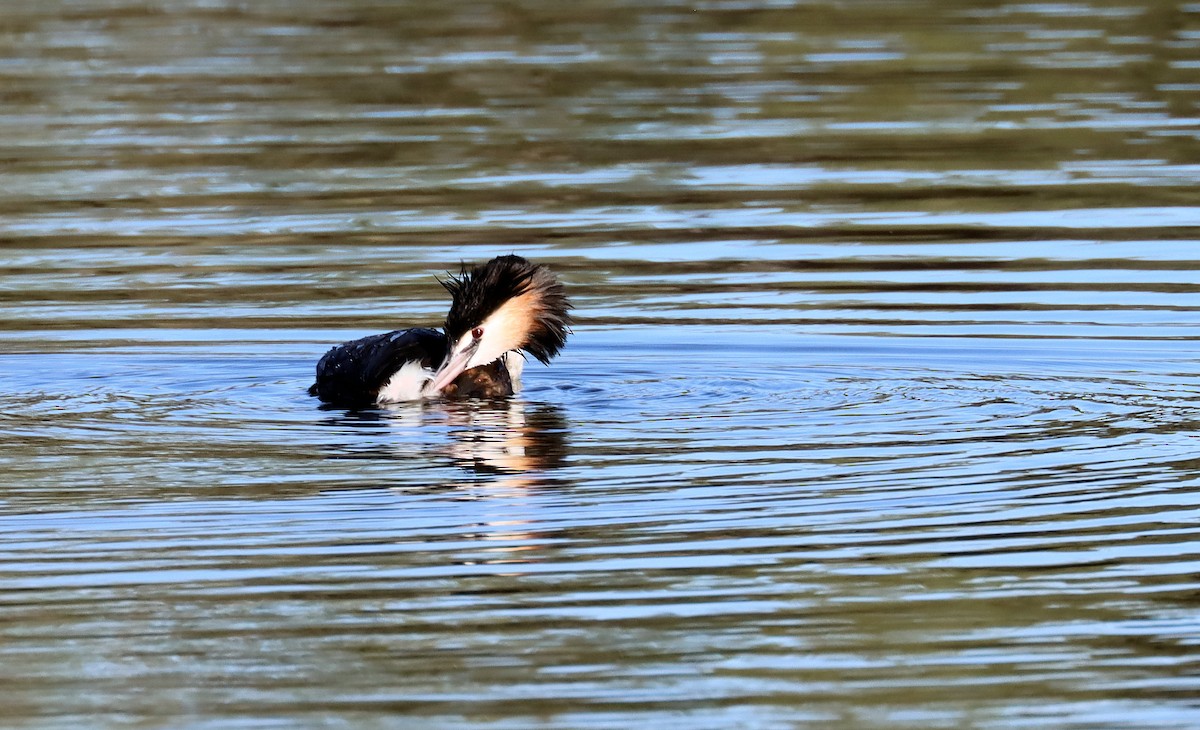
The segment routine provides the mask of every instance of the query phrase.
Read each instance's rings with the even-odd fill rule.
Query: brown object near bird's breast
[[[469,369],[460,375],[442,391],[443,396],[450,399],[481,398],[491,398],[504,397],[513,394],[512,380],[502,358],[489,364]]]

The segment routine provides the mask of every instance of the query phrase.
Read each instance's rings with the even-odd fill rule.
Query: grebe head
[[[441,282],[453,299],[444,327],[448,342],[448,354],[429,387],[432,392],[439,392],[467,369],[491,363],[510,351],[521,349],[546,364],[561,350],[570,331],[569,302],[561,284],[547,267],[533,264],[518,255],[502,256]]]

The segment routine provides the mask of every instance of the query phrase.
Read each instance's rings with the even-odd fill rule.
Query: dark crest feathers
[[[561,350],[570,331],[571,320],[568,313],[571,305],[561,284],[547,266],[536,265],[519,256],[509,255],[495,258],[468,271],[465,266],[459,276],[452,276],[440,282],[452,296],[452,304],[445,320],[444,330],[450,341],[456,341],[485,320],[510,299],[529,293],[535,293],[534,322],[529,339],[521,348],[543,363],[547,363]]]

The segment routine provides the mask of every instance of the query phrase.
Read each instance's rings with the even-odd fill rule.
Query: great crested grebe
[[[442,332],[424,327],[373,335],[333,347],[317,362],[315,383],[308,392],[326,403],[351,408],[437,397],[493,397],[513,394],[525,363],[519,351],[524,351],[546,365],[561,350],[570,331],[569,303],[563,287],[549,269],[515,255],[498,257],[441,282],[453,298]]]

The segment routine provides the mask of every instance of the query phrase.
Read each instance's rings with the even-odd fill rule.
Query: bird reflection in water
[[[356,431],[331,458],[401,461],[407,464],[424,457],[436,474],[439,463],[451,463],[465,472],[461,478],[442,478],[428,484],[388,484],[387,488],[407,493],[416,491],[441,493],[453,501],[478,505],[469,509],[460,538],[476,544],[453,561],[459,564],[513,565],[512,574],[520,573],[520,565],[547,560],[547,552],[558,540],[557,532],[539,528],[543,524],[534,492],[566,485],[567,480],[555,475],[555,470],[565,465],[569,447],[569,428],[561,410],[552,404],[529,402],[519,398],[402,404],[376,409],[345,412],[322,423],[343,432],[349,427]]]
[[[542,524],[533,501],[526,499],[535,489],[553,485],[551,472],[564,464],[567,452],[567,423],[560,410],[547,404],[531,405],[517,399],[454,404],[446,410],[452,438],[445,451],[457,465],[477,475],[485,484],[462,485],[457,494],[460,500],[479,500],[484,513],[475,528],[461,537],[479,542],[474,556],[455,561],[464,565],[513,566],[499,574],[513,576],[524,574],[519,566],[546,560],[548,547],[557,543],[555,534],[537,528]]]
[[[446,409],[451,429],[451,441],[447,451],[457,465],[479,474],[524,475],[551,470],[562,465],[566,452],[566,422],[559,410],[546,404],[530,407],[525,402],[514,400],[454,404]]]
[[[354,443],[343,445],[349,452],[343,451],[330,458],[372,459],[382,457],[412,459],[422,454],[447,457],[454,464],[474,474],[486,477],[489,484],[526,488],[551,483],[548,473],[564,464],[567,452],[568,426],[560,408],[548,403],[532,403],[516,398],[392,405],[370,410],[346,412],[323,421],[325,425],[342,429],[348,426],[382,437],[368,440],[357,434]],[[467,485],[442,483],[441,488]],[[436,437],[448,432],[449,441]]]

